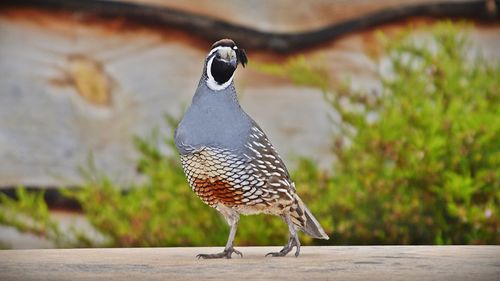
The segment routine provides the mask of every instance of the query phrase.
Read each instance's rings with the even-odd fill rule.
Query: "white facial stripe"
[[[219,46],[214,48],[209,52],[210,53],[206,56],[209,57],[214,53],[219,50],[221,50],[225,48],[229,50],[231,50],[231,48],[226,46]]]
[[[211,68],[213,61],[215,57],[211,57],[213,58],[210,58],[207,64],[207,68],[206,73],[208,78],[207,78],[206,82],[208,87],[213,90],[215,91],[219,91],[224,89],[228,87],[231,83],[233,79],[235,71],[233,73],[229,80],[222,84],[218,84],[215,80],[211,73]]]
[[[218,47],[217,47],[211,50],[207,56],[208,57],[209,57],[215,52],[221,49],[223,47],[220,46]]]

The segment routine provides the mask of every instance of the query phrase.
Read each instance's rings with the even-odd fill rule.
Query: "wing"
[[[293,196],[296,192],[294,183],[291,181],[290,176],[284,163],[267,137],[260,127],[254,123],[252,127],[246,147],[247,147],[250,155],[246,154],[245,155],[249,160],[249,164],[254,174],[259,178],[266,181],[266,188],[272,191],[276,191],[283,198],[287,197],[291,200],[293,200]]]

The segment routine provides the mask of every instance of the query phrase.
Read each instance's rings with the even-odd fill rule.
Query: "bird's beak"
[[[231,56],[231,58],[229,60],[229,64],[235,68],[237,68],[238,61],[236,57],[237,56]]]
[[[237,53],[233,50],[223,50],[225,51],[221,52],[221,59],[225,62],[230,65],[234,68],[236,69],[237,68],[238,60]]]
[[[230,65],[236,69],[237,67],[238,62],[238,58],[236,52],[233,50],[231,50],[227,52],[225,57],[224,58]]]
[[[236,69],[239,62],[244,68],[247,63],[248,62],[245,51],[242,49],[232,49],[230,50],[223,50],[219,53],[221,57],[221,59],[231,66]]]

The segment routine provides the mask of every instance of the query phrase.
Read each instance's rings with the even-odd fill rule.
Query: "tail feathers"
[[[320,224],[298,196],[296,196],[298,202],[297,210],[291,214],[292,216],[292,222],[300,229],[305,233],[314,238],[319,239],[324,239],[328,241],[329,237],[321,226]],[[300,217],[297,216],[301,213]]]

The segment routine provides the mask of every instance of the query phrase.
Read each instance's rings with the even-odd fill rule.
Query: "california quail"
[[[239,62],[243,67],[248,62],[244,49],[239,49],[231,39],[223,39],[213,44],[206,58],[202,75],[191,104],[175,131],[175,143],[180,153],[182,165],[188,181],[193,191],[207,204],[220,212],[231,227],[229,237],[224,251],[217,254],[199,254],[198,258],[231,258],[232,252],[242,256],[241,252],[234,249],[233,244],[240,214],[246,215],[263,213],[281,216],[288,226],[290,235],[287,245],[279,252],[274,252],[267,254],[273,256],[285,256],[296,246],[295,257],[300,253],[300,242],[297,235],[298,229],[315,238],[324,239],[329,238],[320,225],[296,193],[295,187],[283,162],[263,131],[252,118],[245,113],[238,102],[233,80],[234,73]]]

